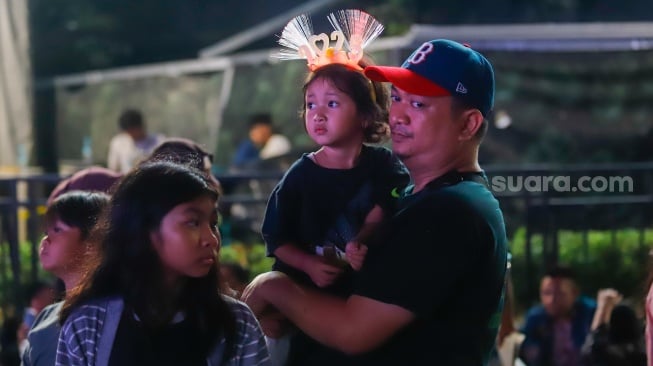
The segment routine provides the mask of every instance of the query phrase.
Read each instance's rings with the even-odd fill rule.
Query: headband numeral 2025
[[[278,42],[284,48],[275,57],[283,60],[300,59],[306,59],[309,70],[314,71],[320,67],[334,63],[342,64],[355,70],[363,70],[358,64],[364,54],[364,49],[381,34],[384,28],[375,18],[363,11],[355,9],[338,10],[327,17],[334,30],[328,35],[324,33],[314,35],[310,18],[305,13],[292,19],[284,28]],[[335,42],[333,47],[331,41]]]

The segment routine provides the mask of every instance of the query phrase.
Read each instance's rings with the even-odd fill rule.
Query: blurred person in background
[[[592,329],[586,340],[581,353],[583,366],[645,366],[647,362],[643,328],[633,309],[626,304],[621,303],[622,295],[614,289],[603,289],[598,292],[597,299],[597,308],[592,325]]]
[[[287,137],[274,131],[272,118],[270,114],[262,113],[251,116],[249,122],[249,127],[248,138],[243,140],[239,145],[232,160],[232,167],[238,169],[245,169],[249,167],[255,167],[257,163],[263,160],[278,157],[289,153],[291,149],[291,144]]]
[[[55,296],[53,287],[51,284],[39,281],[36,281],[28,286],[26,295],[27,295],[28,306],[25,310],[23,316],[23,324],[29,329],[31,328],[36,317],[43,309],[54,301]]]
[[[156,134],[148,134],[143,116],[139,110],[133,109],[126,109],[121,114],[118,120],[120,132],[110,140],[107,162],[108,168],[119,173],[124,174],[150,153],[161,141],[164,136]]]
[[[213,155],[207,151],[204,147],[190,139],[177,137],[164,138],[163,140],[151,153],[143,162],[148,163],[159,161],[165,161],[190,167],[196,169],[205,176],[219,193],[222,194],[222,189],[221,184],[212,173]]]
[[[591,328],[596,305],[594,300],[581,295],[577,285],[574,271],[570,268],[565,266],[556,266],[550,270],[543,276],[540,286],[540,298],[541,304],[530,309],[526,316],[525,323],[520,331],[526,336],[520,350],[520,357],[527,365],[544,366],[552,365],[559,366],[576,366],[580,364],[580,351]]]
[[[220,273],[224,284],[230,289],[234,291],[234,297],[239,298],[242,292],[249,283],[250,277],[250,271],[245,268],[239,264],[234,262],[220,262]]]
[[[121,174],[103,167],[94,166],[85,168],[75,173],[71,176],[60,181],[50,194],[47,203],[48,207],[59,196],[67,192],[76,190],[89,191],[94,191],[108,193],[110,189],[122,176]]]

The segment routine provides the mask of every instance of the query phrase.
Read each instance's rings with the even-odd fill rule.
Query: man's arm
[[[415,318],[413,313],[401,307],[385,303],[361,296],[354,295],[345,300],[304,288],[294,283],[290,278],[279,272],[270,272],[257,277],[244,292],[243,299],[257,315],[262,313],[268,305],[275,307],[310,337],[323,344],[349,354],[364,353],[380,346],[399,330],[409,324]]]
[[[610,321],[612,311],[618,303],[622,300],[623,296],[617,291],[613,289],[609,288],[607,289],[600,289],[597,295],[597,308],[595,311],[592,323],[590,330],[594,330],[598,329],[600,325],[604,324],[608,324]]]

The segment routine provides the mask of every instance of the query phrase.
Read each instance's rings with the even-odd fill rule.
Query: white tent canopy
[[[27,0],[13,0],[11,1],[0,1],[0,167],[9,166],[24,165],[28,163],[32,142],[31,83],[31,75],[29,57],[29,40],[27,6]]]

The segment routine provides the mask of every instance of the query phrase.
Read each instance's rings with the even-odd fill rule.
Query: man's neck
[[[481,171],[481,169],[477,159],[478,150],[477,149],[472,153],[464,154],[459,158],[438,164],[434,161],[430,165],[428,162],[424,163],[413,162],[409,160],[405,162],[414,184],[414,188],[413,192],[420,192],[427,184],[451,171],[466,172],[474,172]]]

